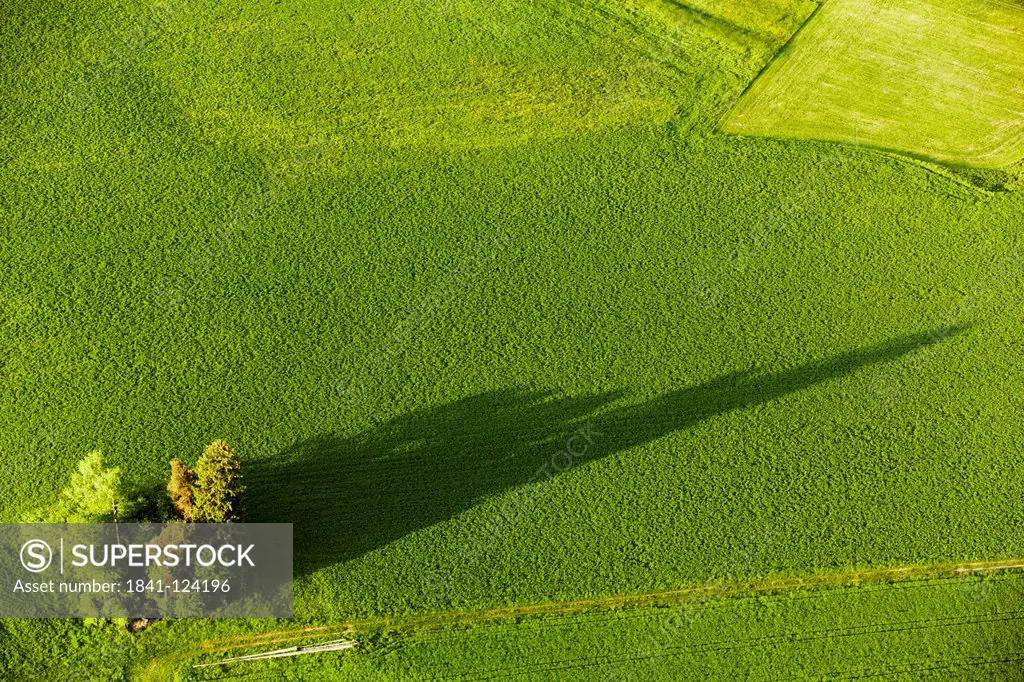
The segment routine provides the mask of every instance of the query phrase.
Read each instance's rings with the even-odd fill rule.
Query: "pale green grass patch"
[[[745,94],[721,125],[725,132],[863,144],[951,164],[993,168],[1008,166],[1024,157],[1024,41],[1024,5],[997,0],[833,0],[824,6]]]

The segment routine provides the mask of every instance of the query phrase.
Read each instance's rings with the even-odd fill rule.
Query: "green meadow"
[[[724,580],[1023,555],[1024,361],[1019,352],[1024,289],[1020,231],[1024,200],[1013,192],[983,193],[912,162],[859,146],[723,134],[719,128],[760,88],[786,88],[798,108],[806,90],[785,85],[785,61],[742,94],[816,8],[805,2],[679,4],[665,0],[318,2],[40,0],[5,4],[0,29],[0,452],[4,468],[0,520],[13,521],[55,497],[79,458],[97,447],[139,491],[161,487],[172,456],[192,460],[212,439],[225,438],[241,453],[247,486],[246,521],[295,524],[296,618],[313,623],[649,592]],[[265,623],[164,621],[138,637],[73,621],[0,623],[0,677],[15,679],[173,679],[173,669],[148,667],[151,658]],[[532,651],[538,628],[507,623],[480,635],[456,632],[378,664],[377,649],[274,664],[275,675],[309,680],[320,666],[382,678],[438,674],[455,646],[469,672],[508,664],[482,642],[492,635]],[[923,665],[934,657],[1019,656],[1016,638],[981,627],[928,635],[912,650],[875,651],[870,666]],[[856,666],[812,646],[788,664],[757,649],[692,677],[730,679],[739,664],[765,677],[853,670]],[[616,631],[641,640],[663,614],[622,615],[610,631],[584,620],[578,649],[550,655],[599,660]],[[739,617],[696,621],[706,639],[773,637],[777,622]],[[965,159],[991,148],[991,118],[938,139]],[[781,56],[789,60],[841,0],[828,0]],[[792,629],[824,627],[832,608],[819,613],[784,622]],[[915,607],[953,618],[957,606],[931,597]],[[657,674],[676,679],[695,669],[666,658]],[[921,102],[920,124],[930,127],[944,115]],[[562,673],[525,670],[527,677],[561,679]],[[1010,6],[980,3],[980,18]]]
[[[383,637],[368,644],[361,656],[268,663],[263,670],[250,669],[243,679],[406,680],[431,679],[486,680],[500,679],[579,680],[780,679],[1002,680],[1018,678],[1021,660],[1022,585],[1019,575],[979,581],[865,587],[751,600],[699,603],[669,608],[555,617],[520,623],[426,632],[403,637]],[[222,679],[223,671],[198,670],[190,680]]]

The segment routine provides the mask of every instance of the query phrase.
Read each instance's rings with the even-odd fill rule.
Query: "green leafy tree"
[[[103,465],[102,453],[98,450],[89,453],[79,464],[68,485],[64,488],[55,504],[31,514],[28,520],[32,521],[52,523],[103,523],[115,521],[130,512],[120,485],[120,470],[116,468],[108,468]]]
[[[199,522],[228,522],[240,519],[240,496],[244,489],[241,482],[240,465],[237,456],[224,440],[216,440],[205,449],[196,466],[195,473],[193,520]]]
[[[68,486],[62,492],[62,503],[68,511],[68,522],[95,522],[116,520],[118,509],[125,501],[120,489],[120,469],[104,467],[101,452],[97,450],[89,453],[78,465],[78,470],[72,476]]]

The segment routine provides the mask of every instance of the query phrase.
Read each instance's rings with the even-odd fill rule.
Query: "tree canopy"
[[[216,440],[205,449],[197,464],[195,472],[193,520],[199,522],[217,523],[238,520],[240,516],[240,496],[244,489],[241,483],[240,464],[236,454],[224,440]]]

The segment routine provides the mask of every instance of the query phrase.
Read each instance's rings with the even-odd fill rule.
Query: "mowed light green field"
[[[955,165],[1000,168],[1024,159],[1024,53],[1024,8],[1020,3],[1004,0],[829,0],[747,92],[722,123],[723,130],[733,133],[837,141],[867,145]]]
[[[732,5],[681,10],[672,3],[587,2],[197,2],[46,2],[9,5],[0,28],[0,312],[0,451],[5,467],[0,517],[7,522],[52,499],[84,453],[98,447],[135,488],[162,486],[171,456],[193,461],[205,443],[223,437],[241,452],[247,480],[247,520],[295,523],[297,616],[310,622],[644,592],[731,578],[1024,554],[1021,319],[1024,315],[1024,268],[1019,259],[1024,199],[1009,193],[986,198],[913,165],[857,147],[722,136],[715,125],[810,8],[799,2],[752,14]],[[159,648],[177,648],[261,624],[163,622],[128,647],[113,628],[93,631],[78,622],[4,622],[0,657],[6,677],[136,678]]]

